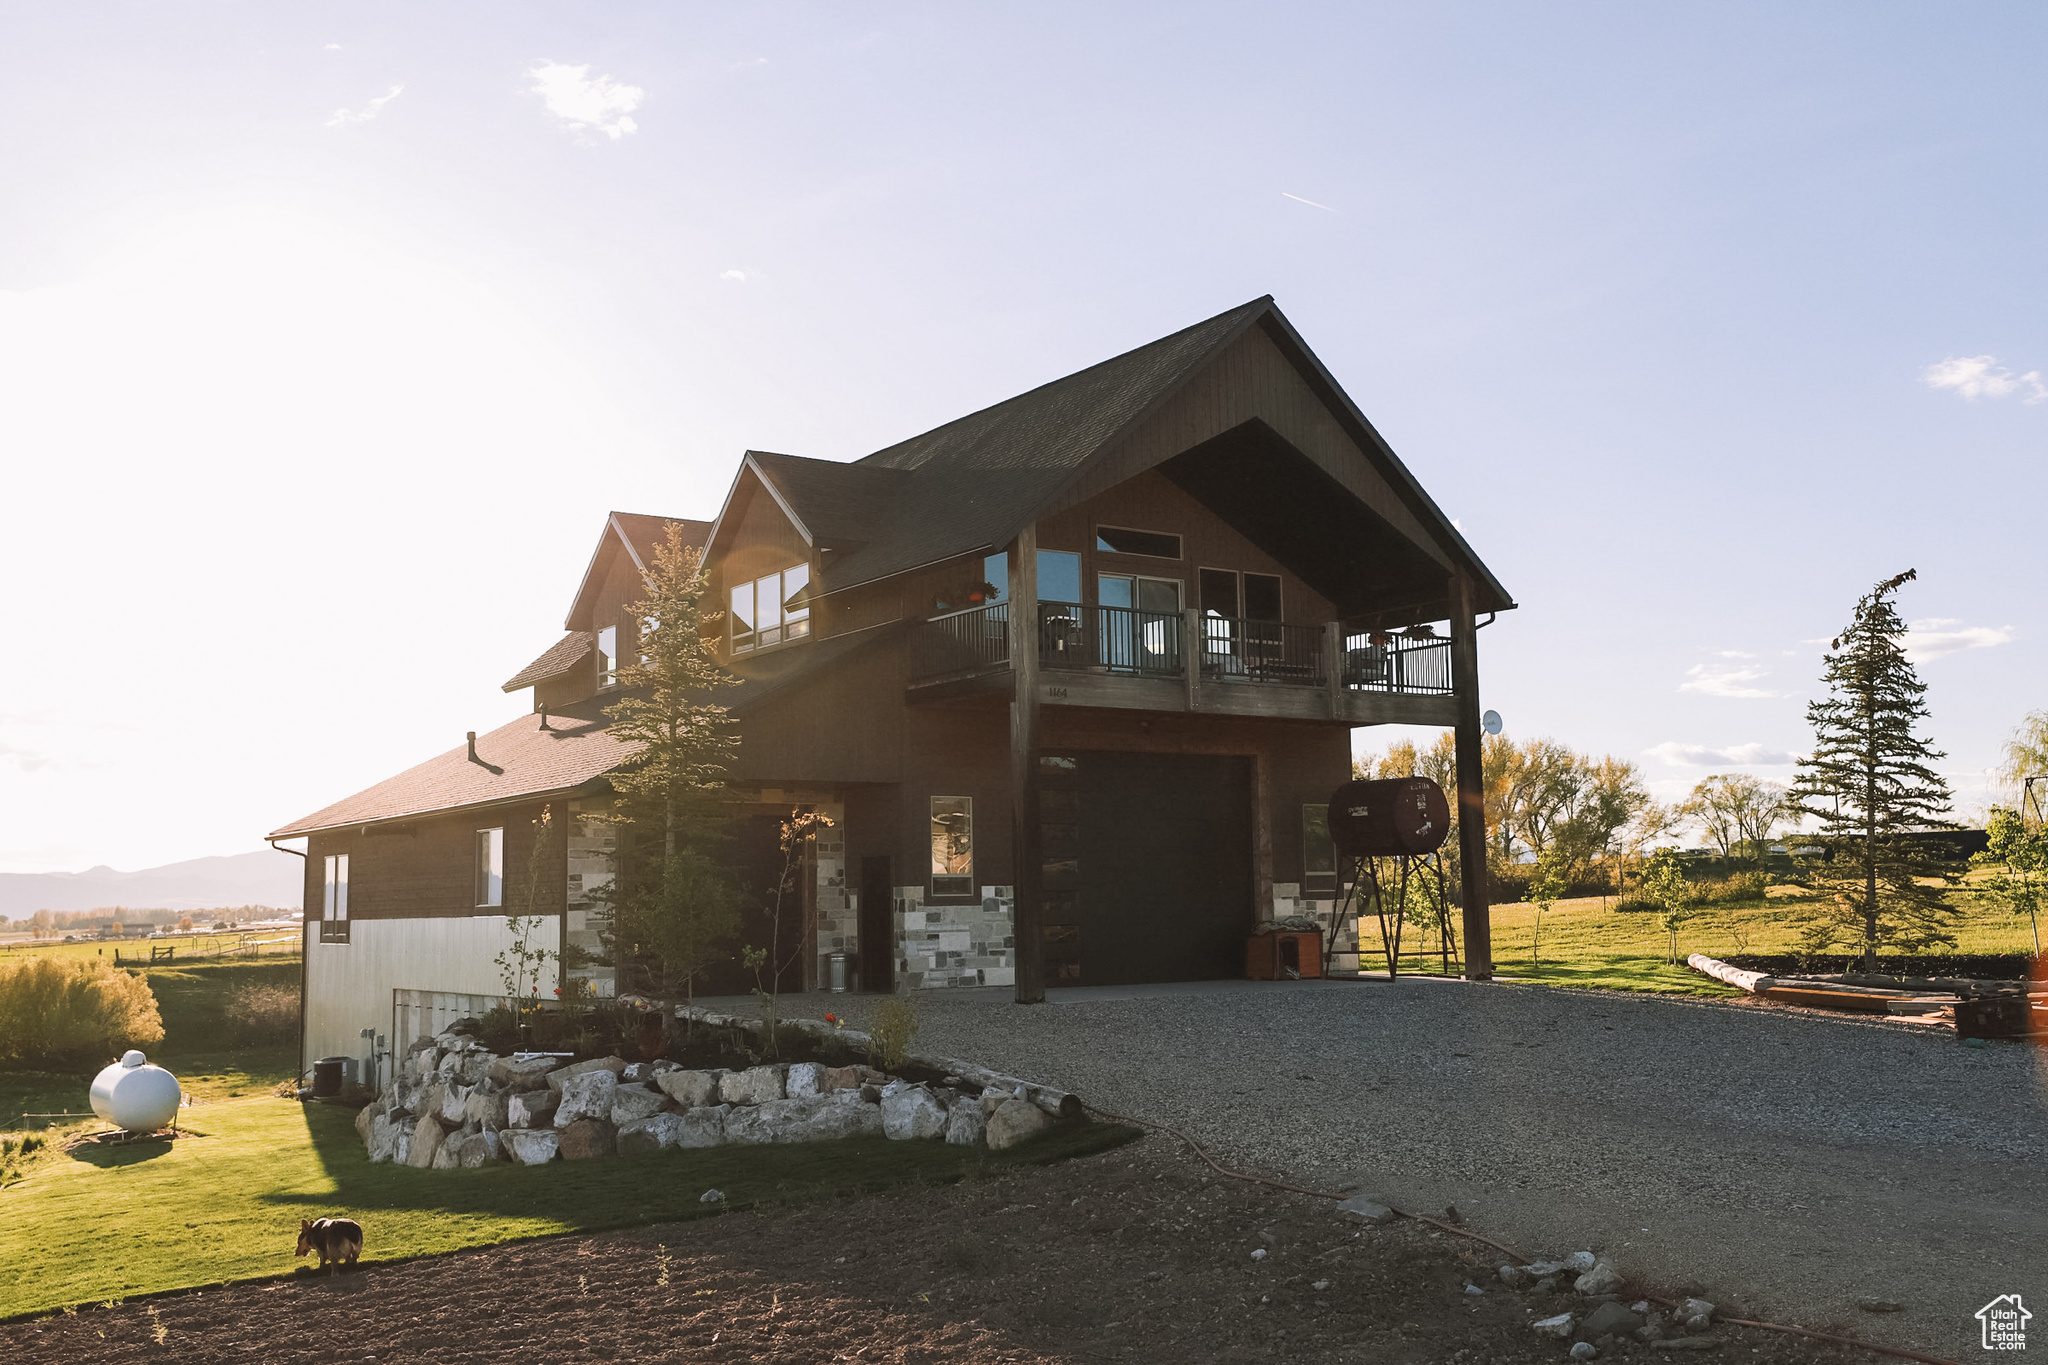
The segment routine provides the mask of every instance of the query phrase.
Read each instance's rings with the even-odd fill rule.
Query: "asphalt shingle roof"
[[[502,690],[509,693],[568,672],[595,648],[595,636],[590,632],[572,631],[502,685]]]

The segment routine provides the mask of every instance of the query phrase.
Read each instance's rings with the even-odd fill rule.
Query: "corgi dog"
[[[296,1255],[302,1257],[310,1251],[318,1252],[320,1268],[326,1269],[332,1261],[337,1266],[354,1266],[362,1250],[363,1234],[360,1225],[351,1219],[323,1218],[311,1221],[302,1220]]]

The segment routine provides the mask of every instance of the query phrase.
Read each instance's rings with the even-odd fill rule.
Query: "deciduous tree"
[[[1726,859],[1732,859],[1746,848],[1761,868],[1767,861],[1770,836],[1787,813],[1788,788],[1739,772],[1709,776],[1698,783],[1678,808],[1679,817],[1698,826]]]

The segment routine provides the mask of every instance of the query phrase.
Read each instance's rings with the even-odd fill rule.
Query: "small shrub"
[[[869,1026],[871,1064],[887,1073],[899,1070],[908,1056],[909,1046],[919,1027],[916,1017],[916,1006],[906,993],[900,992],[878,1003]]]
[[[239,1041],[250,1044],[274,1041],[280,1037],[295,1035],[299,1025],[300,993],[295,987],[278,984],[250,984],[239,985],[230,994],[222,1012]]]
[[[1618,901],[1613,908],[1616,913],[1632,914],[1637,913],[1660,913],[1664,907],[1656,902],[1635,898],[1629,898]]]
[[[155,998],[144,978],[119,969],[102,957],[66,958],[45,955],[0,968],[0,1062],[39,1069],[64,1070],[101,1063],[129,1047],[150,1047],[162,1041],[165,1032]]]

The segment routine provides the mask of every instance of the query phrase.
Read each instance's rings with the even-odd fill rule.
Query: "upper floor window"
[[[616,685],[619,660],[617,650],[617,627],[607,626],[598,631],[598,667],[600,687],[610,687]]]
[[[502,906],[504,879],[503,841],[504,831],[502,827],[477,830],[475,842],[475,905],[479,908],[493,908]]]
[[[788,642],[809,635],[809,565],[797,565],[733,587],[730,593],[731,652],[735,654]]]
[[[320,941],[324,943],[345,943],[349,941],[349,911],[348,906],[349,854],[337,854],[324,857],[324,884],[321,917]]]
[[[1182,557],[1182,544],[1180,535],[1109,526],[1097,526],[1095,548],[1099,551],[1177,560]]]

